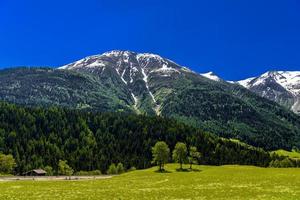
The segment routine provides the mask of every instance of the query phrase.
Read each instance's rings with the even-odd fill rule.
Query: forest
[[[152,116],[118,113],[95,113],[72,110],[54,107],[48,108],[35,108],[23,107],[12,104],[0,102],[0,152],[13,155],[16,163],[15,174],[21,174],[26,171],[37,168],[51,167],[56,173],[58,170],[58,162],[64,159],[75,172],[99,170],[105,173],[112,163],[122,163],[125,169],[135,168],[140,169],[148,168],[152,166],[152,148],[157,141],[163,141],[173,150],[177,142],[182,142],[186,144],[188,149],[192,146],[197,148],[201,155],[198,163],[202,164],[217,165],[230,164],[253,165],[265,167],[268,166],[272,159],[269,153],[260,148],[256,148],[246,144],[218,137],[202,130],[177,121],[174,119],[169,119],[157,116]]]

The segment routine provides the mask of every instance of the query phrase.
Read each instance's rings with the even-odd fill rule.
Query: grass
[[[271,200],[280,199],[293,200],[300,199],[300,169],[268,168],[261,168],[249,166],[195,166],[196,171],[179,172],[175,171],[178,165],[172,164],[168,164],[165,169],[170,173],[156,173],[157,168],[152,168],[144,170],[139,170],[116,176],[110,179],[100,180],[68,181],[20,181],[0,182],[0,199],[19,199],[34,200],[38,199],[49,200],[70,200],[87,199],[91,200],[106,199],[203,199],[241,200],[248,199]]]
[[[300,159],[300,153],[295,151],[292,151],[292,152],[280,149],[280,150],[273,151],[272,153],[275,153],[281,156],[286,156],[290,158],[296,159]]]

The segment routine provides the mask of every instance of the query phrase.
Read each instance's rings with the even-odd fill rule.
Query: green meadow
[[[0,199],[15,199],[34,200],[38,199],[49,200],[58,200],[62,199],[66,200],[87,199],[91,200],[108,199],[214,199],[234,200],[237,199],[256,199],[260,200],[283,199],[289,200],[300,199],[300,169],[292,168],[262,168],[250,166],[195,166],[196,171],[190,172],[180,172],[175,169],[179,166],[175,164],[168,164],[165,168],[169,171],[165,173],[156,173],[157,167],[144,170],[139,170],[127,173],[107,179],[100,180],[54,181],[0,181]]]

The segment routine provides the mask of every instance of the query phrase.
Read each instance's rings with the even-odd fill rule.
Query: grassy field
[[[92,200],[109,199],[214,199],[226,199],[230,200],[241,199],[264,199],[268,200],[275,199],[280,199],[293,200],[300,199],[300,169],[259,168],[250,166],[223,166],[219,167],[211,166],[197,166],[198,172],[176,172],[177,165],[171,164],[166,166],[169,173],[156,173],[154,168],[143,170],[138,170],[108,179],[102,180],[64,181],[0,181],[0,199],[20,199],[33,200],[37,199],[50,200],[65,200],[88,199]]]

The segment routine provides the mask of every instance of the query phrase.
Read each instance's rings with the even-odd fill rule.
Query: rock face
[[[261,96],[278,103],[290,109],[295,113],[300,114],[300,71],[270,71],[265,73],[258,77],[255,77],[240,81],[238,83]]]
[[[198,74],[169,60],[158,55],[145,53],[138,53],[127,51],[111,51],[100,55],[90,56],[70,64],[63,66],[58,69],[40,68],[20,68],[0,71],[0,100],[31,106],[49,106],[53,105],[96,112],[118,112],[135,113],[149,115],[157,115],[176,119],[198,127],[224,137],[235,138],[255,146],[263,147],[267,149],[290,148],[294,146],[300,146],[300,120],[298,116],[274,102],[259,96],[238,84],[232,84],[223,80],[212,73]],[[290,98],[291,104],[296,105],[293,99],[295,94],[289,93],[281,94]],[[283,85],[277,84],[276,94],[285,91]],[[250,84],[254,79],[249,81],[243,81]],[[292,89],[296,91],[297,87]]]

